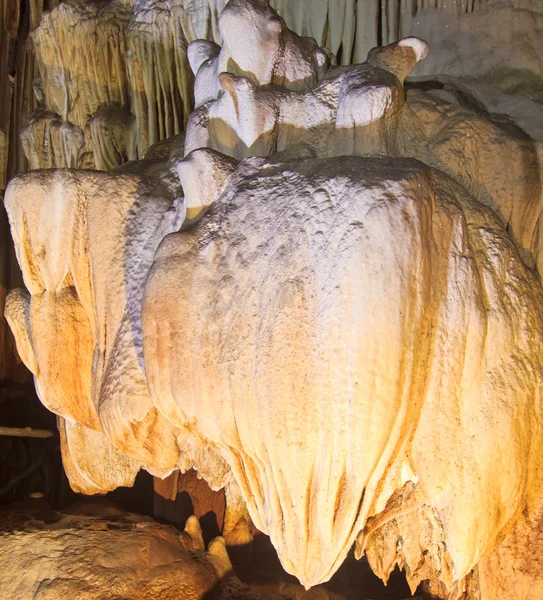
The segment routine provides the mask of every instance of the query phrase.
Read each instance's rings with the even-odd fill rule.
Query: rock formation
[[[285,567],[308,586],[329,579],[357,538],[359,554],[373,541],[371,521],[406,523],[382,544],[396,549],[398,537],[412,540],[413,548],[402,554],[414,590],[430,564],[447,592],[468,574],[523,505],[533,466],[524,464],[533,444],[540,447],[538,398],[542,375],[539,349],[541,297],[540,284],[524,266],[498,219],[449,178],[410,159],[338,158],[295,161],[248,159],[241,163],[200,223],[189,231],[168,236],[161,245],[149,278],[143,308],[144,356],[152,398],[172,423],[194,422],[231,466],[257,528],[269,533]],[[421,519],[401,521],[399,513],[421,511]],[[509,452],[510,479],[502,473],[502,457]],[[424,545],[431,527],[434,548]],[[395,562],[391,561],[383,575],[386,579]]]
[[[8,298],[6,316],[17,339],[19,354],[33,374],[41,401],[58,415],[64,466],[74,489],[89,494],[111,490],[120,485],[131,485],[141,466],[157,476],[166,476],[175,468],[187,469],[194,466],[215,490],[226,486],[231,476],[228,464],[199,438],[188,434],[188,429],[178,430],[151,404],[143,367],[141,321],[141,299],[144,282],[158,245],[167,233],[178,230],[185,216],[185,203],[162,183],[166,176],[152,178],[128,173],[103,173],[88,171],[47,170],[32,172],[11,182],[4,201],[14,224],[19,221],[21,237],[14,239],[27,290],[15,290]],[[232,536],[226,535],[228,543],[237,544],[240,537],[246,539],[250,521],[245,509],[228,516]],[[237,488],[233,482],[228,487],[231,506],[237,506]],[[98,255],[89,248],[102,248]]]
[[[229,543],[250,542],[251,522],[270,536],[284,567],[308,588],[332,578],[353,545],[385,582],[396,564],[403,568],[413,591],[424,581],[435,596],[450,600],[538,600],[543,594],[537,559],[543,548],[535,532],[543,513],[542,445],[543,327],[540,144],[512,119],[497,118],[478,99],[478,88],[443,77],[413,84],[405,79],[428,56],[428,43],[410,36],[370,50],[364,63],[337,67],[333,54],[291,31],[265,0],[231,0],[216,23],[207,3],[203,15],[169,3],[164,12],[182,15],[173,30],[153,17],[146,2],[137,5],[121,36],[117,20],[109,52],[114,56],[123,39],[141,46],[124,57],[129,73],[91,107],[92,85],[77,100],[54,109],[84,134],[84,144],[66,144],[70,152],[91,151],[95,165],[105,168],[147,154],[108,173],[69,169],[35,171],[12,179],[4,198],[27,291],[14,291],[8,298],[7,315],[22,358],[33,373],[42,402],[59,415],[64,463],[74,489],[94,493],[131,483],[140,467],[160,477],[192,468],[215,489],[226,488],[225,534]],[[23,138],[30,149],[36,130],[58,145],[75,133],[42,108],[43,119],[30,123]],[[138,71],[144,59],[169,46],[179,48],[175,64]],[[179,138],[188,110],[185,63],[195,72],[195,109],[188,119],[184,142]],[[110,6],[96,8],[85,27],[110,29]],[[189,39],[202,23],[212,23],[213,41]],[[45,97],[55,98],[54,81],[44,83]],[[165,42],[154,45],[156,27]],[[70,0],[65,10],[84,9]]]
[[[193,41],[209,45],[197,64],[207,63],[199,79],[211,70],[242,74],[246,57],[239,50],[238,38],[248,32],[235,30],[241,11],[257,12],[246,3],[231,3],[222,18],[224,25],[221,30],[219,15],[225,6],[226,0],[202,0],[196,3],[185,0],[150,0],[142,3],[123,0],[81,2],[77,0],[65,0],[55,8],[33,19],[32,39],[38,69],[44,86],[43,98],[47,113],[37,111],[29,118],[34,127],[26,128],[24,150],[32,168],[47,166],[70,166],[68,156],[58,148],[53,157],[41,156],[43,133],[53,119],[63,124],[65,130],[75,127],[84,138],[84,151],[76,166],[109,169],[128,160],[143,156],[149,146],[183,131],[192,108],[192,84],[187,47]],[[265,27],[257,26],[253,17],[254,31],[266,37],[252,42],[268,49],[255,77],[259,82],[284,83],[290,77],[301,81],[306,77],[313,78],[327,60],[317,49],[324,45],[345,65],[362,62],[370,49],[380,43],[386,45],[409,35],[419,35],[429,40],[435,50],[416,74],[447,73],[480,83],[481,79],[510,93],[522,90],[529,97],[538,98],[542,89],[539,34],[542,28],[543,18],[534,1],[486,2],[408,3],[313,0],[273,0],[272,5],[286,21],[271,19]],[[110,130],[121,122],[103,108],[111,105],[133,117],[133,124],[125,124],[126,132],[117,132],[121,139],[128,135],[132,140],[129,152],[119,151],[120,140],[109,135],[97,143],[96,132],[90,132],[91,124],[101,110],[99,121]],[[297,73],[274,73],[273,77],[263,75],[267,69],[275,69],[278,64]],[[278,39],[285,40],[287,57],[277,61]],[[210,60],[214,44],[222,44],[222,59]],[[317,39],[303,38],[306,47],[294,51],[298,34]],[[505,22],[512,24],[506,31],[508,43],[497,37]],[[209,97],[201,97],[202,85],[197,85],[196,106]],[[489,20],[496,25],[482,27]],[[285,21],[297,33],[286,29]],[[519,79],[520,68],[525,74]]]
[[[191,516],[183,533],[168,526],[160,525],[151,518],[124,512],[113,505],[105,503],[96,504],[83,502],[65,512],[56,512],[44,509],[18,510],[2,515],[0,559],[0,590],[3,598],[32,598],[36,600],[58,600],[62,598],[76,597],[88,600],[129,598],[133,600],[152,598],[198,600],[209,594],[218,600],[259,599],[261,595],[252,593],[235,577],[222,537],[216,538],[205,548],[198,520]]]
[[[109,169],[135,158],[143,158],[149,146],[183,132],[192,107],[192,78],[188,64],[187,45],[196,40],[223,44],[218,18],[227,0],[63,0],[1,0],[0,5],[0,167],[0,195],[11,177],[30,168],[71,167]],[[516,110],[518,118],[525,122],[537,113],[542,121],[539,101],[543,87],[541,62],[543,17],[539,0],[413,0],[398,2],[383,0],[272,0],[271,5],[297,35],[314,37],[318,46],[328,48],[342,66],[363,62],[371,48],[416,35],[429,41],[434,51],[415,69],[417,75],[448,73],[477,88],[478,101],[490,99],[496,113]],[[20,285],[20,275],[9,243],[0,241],[0,285],[8,290]],[[17,369],[12,340],[3,319],[0,323],[0,376],[10,378]],[[2,239],[7,239],[7,222],[0,212]],[[6,291],[0,291],[0,317]],[[518,93],[525,94],[520,111]]]
[[[169,192],[142,176],[54,170],[32,172],[11,184],[5,200],[8,211],[20,224],[21,238],[14,241],[29,293],[12,294],[6,311],[14,331],[22,331],[20,353],[36,379],[38,392],[43,403],[62,417],[94,431],[107,431],[118,447],[140,462],[154,466],[162,473],[170,472],[178,460],[176,439],[172,429],[151,405],[143,372],[138,306],[141,302],[142,284],[158,244],[165,234],[178,229],[184,217],[184,204],[173,200]],[[98,486],[110,489],[119,485],[116,472],[109,467]],[[146,442],[150,432],[160,439],[160,448]],[[100,247],[104,253],[99,256],[87,251],[90,247]],[[122,371],[124,385],[119,385],[119,375]],[[68,443],[71,435],[69,427],[66,431]],[[115,203],[110,201],[110,193],[115,195]],[[137,470],[132,468],[132,481]]]

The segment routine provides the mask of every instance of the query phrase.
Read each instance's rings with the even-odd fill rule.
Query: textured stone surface
[[[178,461],[179,452],[175,433],[150,403],[144,376],[141,352],[141,328],[138,324],[142,285],[158,244],[165,234],[178,228],[184,217],[184,204],[175,200],[156,180],[129,174],[102,174],[90,171],[58,171],[34,171],[12,181],[4,202],[19,235],[15,237],[16,249],[30,295],[23,292],[11,296],[7,314],[14,330],[27,332],[21,347],[21,354],[34,375],[41,400],[58,415],[97,431],[105,431],[112,442],[139,463],[151,464],[161,472],[169,472]],[[106,477],[116,478],[113,470],[106,470],[104,486],[111,489]],[[146,442],[150,436],[155,438],[157,446]],[[101,248],[101,253],[89,252],[87,248]]]
[[[0,592],[3,598],[21,598],[36,600],[57,600],[71,597],[89,600],[117,600],[128,598],[135,600],[158,598],[165,600],[198,600],[207,596],[223,600],[265,598],[258,594],[252,594],[235,576],[222,538],[216,538],[205,550],[198,521],[195,517],[191,517],[184,532],[157,523],[151,518],[125,512],[108,503],[88,504],[83,503],[64,513],[42,510],[27,511],[14,509],[10,514],[3,513],[0,552]],[[281,597],[268,595],[268,600]]]
[[[183,131],[192,107],[192,82],[187,45],[196,40],[223,43],[218,18],[227,0],[87,0],[66,0],[59,5],[58,0],[1,0],[0,13],[0,193],[9,178],[28,169],[27,156],[31,168],[72,166],[108,169],[133,158],[142,158],[150,145]],[[328,48],[342,66],[365,61],[368,51],[379,43],[390,44],[402,37],[417,35],[429,41],[433,48],[431,56],[417,67],[415,73],[421,75],[447,72],[479,86],[486,86],[485,95],[495,97],[499,89],[499,113],[519,104],[517,93],[525,94],[540,107],[542,85],[542,9],[539,0],[453,0],[392,2],[388,0],[272,0],[271,4],[298,35],[314,37],[318,46]],[[3,320],[0,324],[0,373],[7,378],[17,369],[12,340]],[[12,249],[2,244],[0,284],[8,290],[20,284],[20,274],[13,261]],[[43,77],[43,88],[37,101],[32,92],[36,69]],[[120,119],[103,113],[105,106],[114,106],[126,114]],[[522,105],[522,120],[534,122],[531,106]],[[55,115],[32,113],[38,104]],[[216,97],[218,83],[214,80],[210,97]],[[84,142],[73,146],[74,134]],[[196,86],[197,106],[203,99]],[[64,144],[69,133],[70,147]],[[32,30],[32,41],[26,38]]]
[[[406,518],[401,537],[420,541],[405,556],[415,588],[421,578],[416,566],[427,560],[448,589],[468,574],[522,507],[537,463],[525,463],[531,449],[541,445],[539,398],[543,376],[540,354],[541,285],[523,264],[496,216],[445,176],[411,160],[341,158],[284,163],[252,158],[241,163],[220,197],[196,228],[164,239],[149,278],[143,308],[145,368],[154,402],[173,423],[197,422],[200,431],[230,463],[256,526],[270,535],[285,567],[308,586],[330,578],[357,537],[361,553],[371,530],[368,520],[421,509],[424,519]],[[392,502],[409,481],[417,490]],[[507,478],[500,457],[509,455]],[[397,537],[386,541],[395,550]]]
[[[7,313],[23,359],[34,374],[42,401],[60,416],[64,460],[74,488],[93,493],[130,482],[141,467],[162,478],[176,469],[197,471],[215,490],[225,488],[224,533],[232,546],[251,542],[251,521],[270,536],[284,567],[308,588],[331,578],[355,544],[357,558],[366,553],[373,569],[385,582],[396,565],[404,570],[413,591],[424,580],[432,593],[448,600],[539,600],[543,593],[536,556],[542,553],[537,533],[541,503],[543,291],[534,266],[542,269],[539,235],[541,209],[540,142],[519,124],[522,105],[476,87],[437,78],[412,84],[404,80],[429,51],[425,41],[411,36],[370,51],[365,63],[337,68],[317,43],[293,34],[263,0],[233,0],[215,23],[210,2],[184,14],[182,4],[138,4],[125,31],[138,46],[126,61],[139,68],[145,55],[161,58],[127,80],[143,82],[134,115],[111,103],[90,122],[93,144],[101,144],[104,166],[141,154],[147,145],[179,132],[187,114],[170,92],[189,89],[173,82],[183,70],[181,63],[158,67],[174,45],[196,76],[197,109],[190,115],[184,147],[177,139],[150,147],[147,160],[129,163],[111,173],[70,170],[37,171],[12,181],[5,198],[27,290],[10,294]],[[170,21],[172,14],[190,16],[190,23],[212,23],[213,43],[190,40],[188,20]],[[506,105],[510,119],[491,114],[489,106]],[[394,10],[386,4],[389,31]]]

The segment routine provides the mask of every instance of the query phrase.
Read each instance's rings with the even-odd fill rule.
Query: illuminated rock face
[[[17,340],[20,356],[33,374],[40,400],[60,417],[61,445],[64,465],[73,489],[90,494],[108,491],[122,485],[131,485],[140,467],[157,476],[165,476],[177,468],[185,470],[194,466],[214,490],[226,487],[231,507],[238,504],[239,490],[231,478],[229,465],[200,437],[191,433],[190,428],[179,429],[160,414],[150,400],[143,364],[141,318],[141,301],[144,283],[158,245],[165,235],[179,229],[185,216],[185,205],[162,181],[168,178],[162,170],[160,178],[126,173],[102,173],[92,171],[46,170],[31,172],[12,181],[4,201],[10,218],[17,255],[28,291],[16,290],[9,295],[5,314]],[[227,515],[233,531],[224,533],[231,544],[246,535],[248,517],[245,510],[236,510],[235,515]]]
[[[144,600],[149,598],[199,600],[209,593],[219,599],[254,598],[232,573],[232,567],[222,538],[216,538],[205,548],[199,523],[195,517],[190,517],[182,534],[173,527],[161,525],[150,518],[128,513],[106,503],[81,502],[66,513],[41,510],[2,514],[2,523],[0,555],[0,588],[4,598],[30,598],[44,600],[77,597],[89,600],[125,598]],[[228,580],[220,582],[226,574]]]
[[[241,163],[200,223],[190,231],[169,235],[161,245],[148,281],[143,307],[144,351],[147,377],[154,402],[172,423],[195,423],[231,465],[256,526],[270,534],[285,567],[308,586],[330,578],[356,540],[360,552],[374,539],[370,517],[383,522],[399,511],[420,511],[425,518],[400,520],[398,535],[385,538],[382,544],[395,548],[399,535],[418,547],[405,556],[414,588],[421,577],[417,566],[428,561],[447,589],[469,573],[521,507],[535,465],[529,449],[541,444],[539,397],[543,380],[540,350],[542,296],[539,283],[521,261],[496,216],[475,201],[453,180],[410,159],[342,157],[288,162],[251,158]],[[424,546],[431,526],[434,547]],[[507,455],[509,472],[503,475],[503,457]]]
[[[159,242],[165,234],[178,228],[184,217],[184,203],[173,200],[166,190],[139,176],[77,171],[34,171],[11,184],[5,202],[13,224],[16,249],[29,292],[10,296],[7,313],[13,329],[20,332],[19,345],[35,378],[42,402],[62,417],[99,433],[87,432],[87,441],[78,448],[94,448],[93,438],[101,443],[104,429],[136,463],[130,470],[132,479],[142,463],[157,467],[159,472],[171,470],[177,462],[177,445],[172,429],[157,413],[149,399],[142,367],[140,327],[136,324],[144,276]],[[106,469],[103,480],[92,482],[97,487],[113,488],[120,484],[114,469]],[[161,441],[161,451],[146,442],[150,432]],[[76,432],[67,426],[66,433],[69,447]],[[100,248],[100,252],[88,252],[87,248]],[[76,464],[80,450],[73,453]]]
[[[308,587],[330,579],[355,543],[357,556],[366,552],[373,568],[385,581],[396,564],[405,569],[413,591],[422,579],[441,598],[540,599],[536,568],[524,558],[537,543],[531,533],[541,514],[543,295],[539,278],[529,267],[541,267],[541,190],[537,144],[457,101],[465,90],[452,89],[440,94],[406,87],[404,80],[429,51],[426,42],[412,36],[371,51],[363,64],[338,68],[316,43],[291,33],[264,0],[232,0],[217,22],[223,47],[199,39],[185,51],[195,76],[196,109],[189,118],[184,150],[173,143],[167,160],[140,161],[111,174],[70,170],[38,171],[12,180],[5,199],[28,292],[11,293],[7,313],[21,356],[34,374],[42,402],[60,415],[64,461],[74,488],[92,493],[132,481],[139,467],[163,477],[174,469],[194,468],[215,490],[226,486],[227,518],[233,539],[247,541],[249,518],[272,538],[284,567]],[[96,124],[96,139],[112,131],[106,118]],[[134,147],[127,136],[118,148]],[[492,578],[496,564],[503,576]]]

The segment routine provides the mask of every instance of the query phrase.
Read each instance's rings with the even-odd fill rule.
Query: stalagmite
[[[180,179],[183,183],[183,188],[185,195],[186,213],[186,220],[193,221],[202,217],[202,213],[211,205],[223,190],[236,166],[236,161],[227,159],[221,154],[201,149],[193,152],[184,160],[179,163],[177,167]]]
[[[366,63],[329,71],[323,81],[317,86],[308,80],[303,91],[257,85],[250,78],[223,72],[216,77],[225,94],[204,104],[192,114],[188,125],[185,144],[185,154],[203,145],[238,158],[257,155],[265,156],[298,145],[307,147],[310,153],[320,156],[348,154],[397,154],[396,132],[404,103],[403,82],[418,62],[424,58],[428,50],[427,43],[417,38],[407,38],[371,52]],[[254,64],[246,66],[255,70],[259,68],[259,59],[256,54],[247,52]],[[242,14],[239,21],[244,24],[247,17]],[[265,83],[270,83],[273,78],[270,73]]]

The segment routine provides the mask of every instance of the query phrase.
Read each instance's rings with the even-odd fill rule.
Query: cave
[[[542,600],[543,584],[543,3],[537,0],[0,0],[0,599],[11,600]]]

